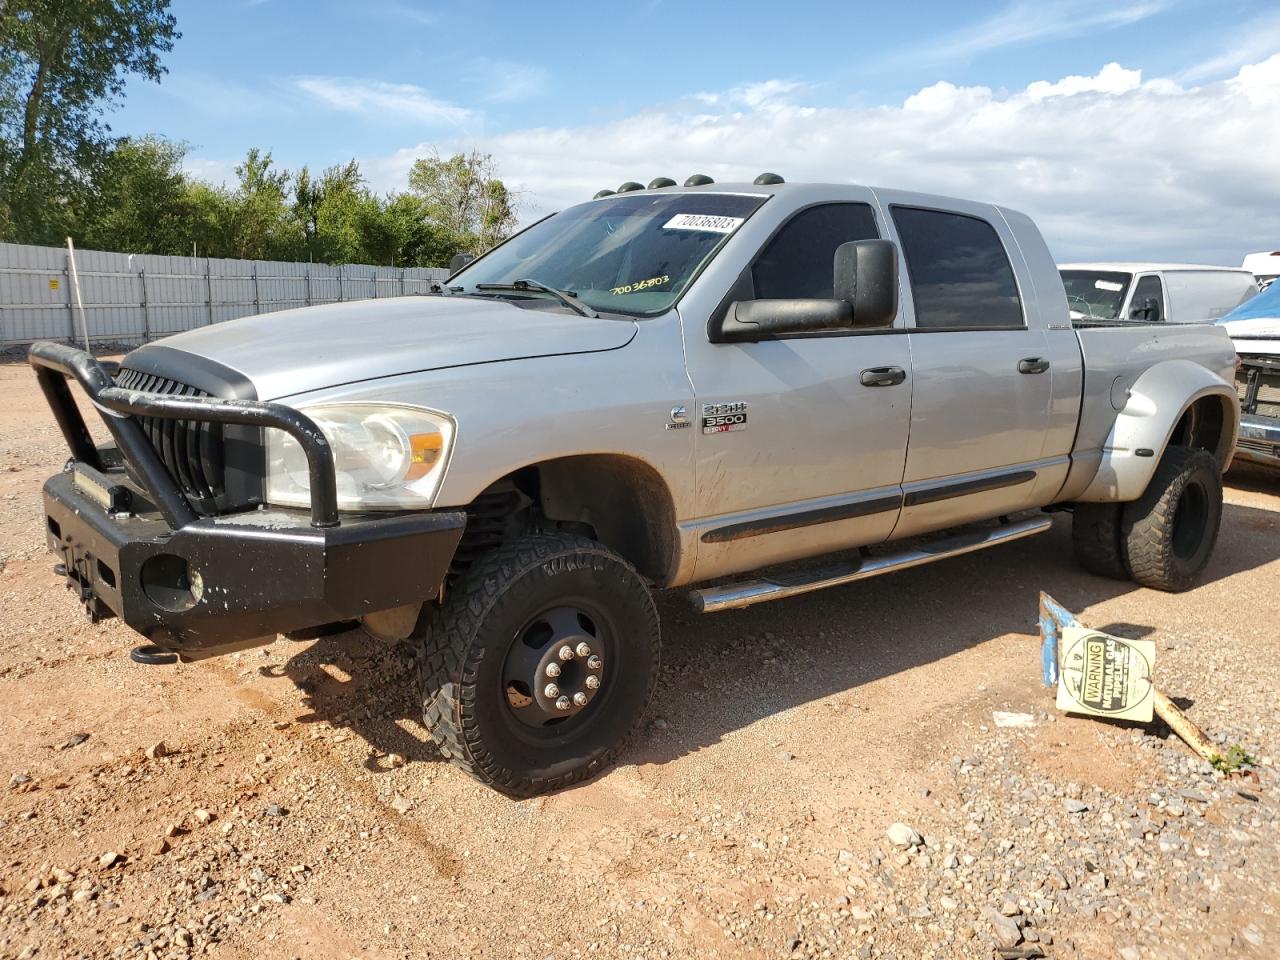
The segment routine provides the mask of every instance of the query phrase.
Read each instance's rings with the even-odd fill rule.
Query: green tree
[[[231,197],[230,218],[231,256],[246,259],[294,259],[303,253],[304,245],[301,228],[288,201],[291,175],[288,171],[275,168],[271,154],[251,147],[242,163],[235,168],[240,185]]]
[[[74,234],[81,245],[98,249],[119,250],[136,253],[173,254],[191,251],[193,217],[191,186],[182,168],[187,145],[153,137],[122,139],[106,157],[94,182],[79,225]]]
[[[473,151],[443,159],[436,155],[416,160],[408,175],[409,190],[422,201],[423,214],[427,220],[443,228],[452,239],[456,252],[480,253],[507,238],[514,228],[517,217],[517,200],[498,177],[492,155]]]
[[[0,5],[0,196],[0,204],[9,207],[0,218],[12,236],[34,242],[61,240],[56,235],[73,216],[86,184],[104,160],[110,145],[109,128],[102,115],[119,100],[131,74],[158,81],[165,71],[159,59],[179,37],[167,0],[10,0]]]

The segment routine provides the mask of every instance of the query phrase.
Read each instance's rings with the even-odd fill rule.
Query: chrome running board
[[[961,532],[939,540],[909,547],[895,553],[867,557],[816,570],[693,590],[690,597],[700,612],[707,613],[746,607],[758,603],[794,596],[870,578],[887,573],[973,552],[1048,531],[1053,522],[1050,516],[1037,517],[1004,523],[997,527]]]

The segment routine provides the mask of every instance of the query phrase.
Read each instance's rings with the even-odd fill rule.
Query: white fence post
[[[73,287],[77,304],[79,309],[84,347],[86,351],[90,350],[87,320],[84,308],[76,264],[72,239],[69,235],[66,239],[68,263],[71,273]]]

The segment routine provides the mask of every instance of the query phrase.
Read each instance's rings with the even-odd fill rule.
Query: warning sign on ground
[[[1148,722],[1152,719],[1154,705],[1153,676],[1155,645],[1153,641],[1123,639],[1078,626],[1063,628],[1060,644],[1060,670],[1056,704],[1059,709],[1075,713]]]

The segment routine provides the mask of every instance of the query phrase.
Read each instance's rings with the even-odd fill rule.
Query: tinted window
[[[753,267],[755,296],[760,299],[833,298],[834,251],[843,243],[878,238],[879,234],[871,207],[865,204],[829,204],[810,208],[799,213],[784,225],[761,254]]]
[[[1021,328],[1025,323],[1013,271],[997,233],[987,222],[973,217],[922,209],[895,207],[893,213],[910,276],[918,328]]]
[[[1148,275],[1140,278],[1135,287],[1133,296],[1130,306],[1130,319],[1157,322],[1163,320],[1163,294],[1162,287],[1159,277],[1152,275]],[[1146,313],[1147,299],[1154,301],[1150,311]]]

